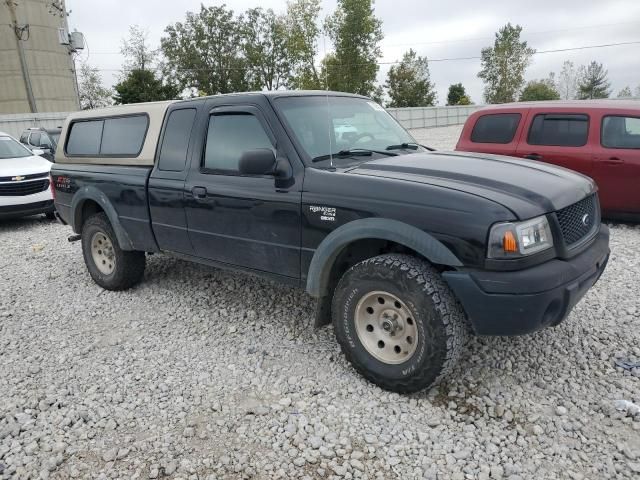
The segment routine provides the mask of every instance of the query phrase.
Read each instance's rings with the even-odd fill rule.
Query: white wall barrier
[[[30,127],[40,127],[51,128],[61,126],[65,119],[69,113],[63,113],[54,112],[50,113],[8,114],[0,115],[0,132],[7,133],[19,139],[20,134],[26,129]]]
[[[387,111],[393,116],[407,129],[428,128],[443,127],[453,125],[459,125],[464,124],[467,118],[474,112],[483,107],[482,105],[471,105],[469,106],[453,106],[431,107],[393,108],[388,108]]]
[[[388,112],[393,116],[407,129],[442,127],[446,126],[463,124],[469,115],[482,106],[454,106],[399,108],[388,108]],[[68,113],[54,113],[15,114],[0,115],[0,131],[7,133],[17,138],[26,129],[30,127],[43,127],[48,128],[61,126]]]

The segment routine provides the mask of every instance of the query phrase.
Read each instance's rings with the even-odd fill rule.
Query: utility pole
[[[37,109],[34,95],[25,54],[23,42],[28,40],[30,33],[28,24],[21,26],[18,25],[16,11],[15,7],[18,5],[12,0],[5,0],[10,12],[12,22],[11,26],[14,32],[24,83],[30,109],[32,113],[37,113]],[[24,38],[26,34],[26,39]]]

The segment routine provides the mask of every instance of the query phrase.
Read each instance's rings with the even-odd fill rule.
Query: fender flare
[[[75,194],[72,200],[71,206],[72,218],[72,227],[74,231],[79,234],[82,232],[80,226],[83,204],[89,200],[96,202],[100,206],[107,216],[116,235],[120,249],[128,251],[134,250],[133,245],[126,231],[122,226],[117,213],[115,209],[104,192],[93,186],[82,186]]]
[[[462,266],[460,260],[444,245],[431,235],[411,225],[395,220],[380,218],[368,218],[353,221],[339,227],[326,236],[315,251],[308,271],[306,290],[313,297],[320,298],[327,294],[330,272],[337,257],[346,246],[354,241],[366,239],[377,239],[391,241],[405,246],[421,254],[432,263],[456,267]]]

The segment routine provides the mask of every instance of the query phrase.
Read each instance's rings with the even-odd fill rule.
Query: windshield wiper
[[[387,156],[397,156],[398,154],[387,151],[381,150],[376,150],[360,148],[355,148],[351,149],[341,150],[339,152],[331,154],[327,154],[315,157],[311,161],[315,163],[321,161],[327,160],[333,158],[345,158],[359,156],[370,156],[375,153]]]
[[[435,149],[431,147],[417,143],[413,142],[407,142],[402,144],[392,145],[386,147],[386,150],[394,150],[405,149],[416,150],[420,147],[427,149],[429,151],[435,151]]]

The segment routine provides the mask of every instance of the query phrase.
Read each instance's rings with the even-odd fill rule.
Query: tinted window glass
[[[193,123],[196,113],[196,109],[182,109],[172,111],[168,118],[162,143],[159,160],[159,169],[167,171],[183,171],[185,164],[187,155],[187,151]]]
[[[607,116],[603,118],[602,131],[602,146],[610,148],[617,148],[640,149],[640,118],[634,117],[612,116]]]
[[[544,114],[542,115],[536,115],[530,129],[528,137],[528,144],[533,145],[566,146],[582,146],[586,144],[588,133],[588,117],[585,115],[561,115]]]
[[[520,121],[521,115],[517,113],[511,113],[507,114],[494,114],[481,116],[477,121],[473,129],[471,137],[471,141],[477,143],[493,143],[506,144],[512,141]]]
[[[40,141],[41,134],[39,133],[33,132],[35,133],[31,133],[30,137],[29,142],[32,146],[40,146]]]
[[[47,134],[40,134],[40,141],[39,146],[46,148],[51,148],[51,141],[48,136]]]
[[[273,149],[273,145],[259,121],[255,116],[248,114],[224,114],[222,115],[211,115],[209,123],[204,162],[204,168],[215,170],[237,171],[240,158],[244,151],[263,148]]]
[[[100,151],[101,155],[113,155],[134,156],[138,154],[142,148],[148,124],[148,117],[141,115],[135,116],[105,119]]]
[[[70,133],[67,140],[66,149],[67,153],[71,155],[97,155],[99,152],[103,123],[101,119],[92,121],[76,122],[72,124]]]

